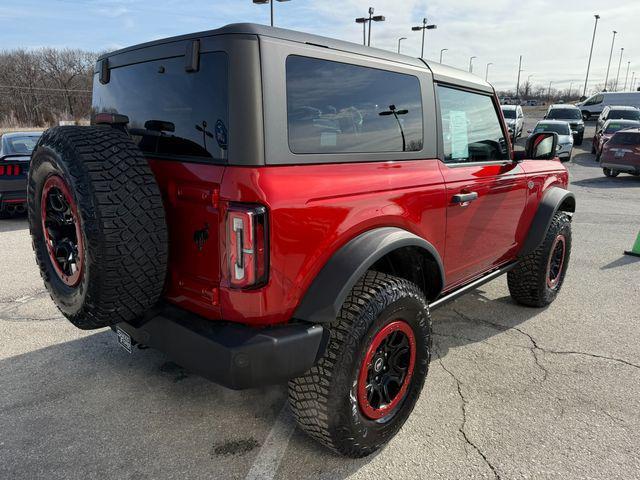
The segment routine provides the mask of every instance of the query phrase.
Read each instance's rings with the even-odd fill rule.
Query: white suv
[[[524,122],[524,117],[522,107],[519,105],[502,105],[501,107],[508,129],[513,141],[514,141],[522,135]]]

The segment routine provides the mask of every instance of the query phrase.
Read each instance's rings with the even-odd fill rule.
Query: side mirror
[[[526,148],[526,159],[543,160],[549,160],[555,158],[558,141],[558,134],[554,132],[540,132],[529,137]]]

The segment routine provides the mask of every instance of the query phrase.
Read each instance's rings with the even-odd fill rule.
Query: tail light
[[[258,287],[266,283],[268,276],[269,261],[267,212],[264,206],[245,206],[237,204],[231,204],[227,213],[227,246],[229,265],[230,282],[233,287],[240,288]]]
[[[19,176],[21,172],[21,168],[20,165],[0,165],[0,176]]]

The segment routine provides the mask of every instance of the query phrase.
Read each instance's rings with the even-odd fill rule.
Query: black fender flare
[[[436,289],[439,293],[444,285],[444,270],[441,258],[436,248],[426,240],[408,231],[394,227],[382,227],[367,231],[354,238],[337,250],[321,270],[311,284],[297,308],[293,318],[313,323],[328,323],[335,320],[349,292],[356,283],[375,262],[394,250],[405,247],[416,247],[424,250],[433,257],[440,271],[440,284]]]
[[[520,257],[526,256],[535,250],[543,241],[554,216],[558,210],[574,213],[576,203],[574,194],[566,189],[558,187],[551,187],[544,193],[532,222],[526,239],[521,250],[518,255]]]

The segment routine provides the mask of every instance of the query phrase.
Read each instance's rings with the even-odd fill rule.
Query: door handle
[[[466,193],[461,193],[457,194],[452,197],[452,203],[457,204],[465,205],[472,201],[476,200],[478,197],[478,193],[476,192],[470,192]]]

